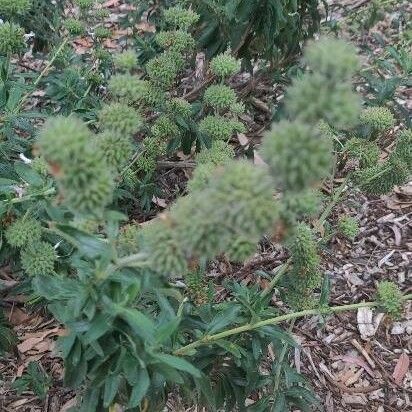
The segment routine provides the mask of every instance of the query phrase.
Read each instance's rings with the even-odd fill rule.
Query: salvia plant
[[[4,242],[1,258],[9,261],[67,331],[59,340],[59,349],[65,365],[65,384],[78,389],[82,397],[76,410],[87,412],[113,410],[118,404],[130,411],[162,411],[169,396],[179,397],[184,405],[196,405],[211,410],[267,411],[304,410],[317,401],[307,381],[288,364],[288,348],[297,345],[289,333],[278,325],[283,321],[292,321],[306,315],[322,315],[363,307],[376,307],[395,317],[401,316],[403,301],[409,299],[390,281],[379,284],[376,301],[329,307],[325,294],[318,236],[309,222],[326,218],[319,191],[321,183],[331,175],[336,157],[352,160],[347,182],[376,193],[404,181],[411,168],[410,130],[400,133],[388,158],[381,160],[380,140],[394,123],[390,112],[382,108],[361,109],[361,101],[352,88],[351,79],[359,65],[354,48],[339,40],[323,38],[308,45],[303,62],[308,69],[287,90],[285,102],[287,118],[274,124],[264,137],[259,154],[266,164],[257,166],[244,159],[235,160],[235,152],[228,143],[235,131],[245,130],[238,116],[245,110],[227,80],[239,71],[239,62],[227,51],[215,57],[209,65],[216,81],[202,92],[201,108],[197,110],[187,99],[172,93],[195,46],[189,30],[199,17],[191,9],[178,6],[164,11],[165,31],[156,34],[158,46],[162,51],[140,68],[134,52],[129,50],[113,58],[118,72],[110,78],[108,88],[111,98],[98,112],[95,131],[76,116],[50,116],[37,134],[33,151],[22,158],[11,158],[13,173],[1,181],[2,202],[0,212]],[[186,137],[191,145],[199,142],[195,168],[186,196],[179,198],[169,209],[141,227],[119,211],[117,197],[129,174],[155,170],[157,159],[185,144]],[[210,262],[221,255],[234,262],[242,262],[254,254],[262,237],[284,244],[290,258],[270,275],[266,289],[229,282],[223,283],[231,298],[221,302],[215,301],[214,286],[205,276]],[[348,219],[339,221],[339,230],[350,239],[357,235],[356,221]],[[276,292],[289,309],[284,314],[269,303]],[[88,1],[76,2],[82,15],[92,12]],[[273,361],[268,356],[269,344],[277,355]]]

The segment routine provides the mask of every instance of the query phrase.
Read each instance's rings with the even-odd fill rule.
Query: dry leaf
[[[245,134],[241,133],[237,133],[237,137],[239,142],[243,148],[247,148],[249,145],[249,140]]]
[[[357,314],[357,320],[358,328],[362,338],[366,340],[370,337],[375,335],[377,329],[373,323],[373,312],[370,308],[364,307],[366,308],[359,308]]]
[[[399,358],[396,365],[392,376],[396,384],[400,385],[409,369],[410,361],[409,357],[406,353],[402,353],[402,354]]]

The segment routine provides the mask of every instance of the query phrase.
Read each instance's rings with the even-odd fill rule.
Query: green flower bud
[[[219,115],[214,116],[210,115],[202,119],[199,123],[199,131],[204,134],[208,136],[213,140],[228,140],[232,137],[235,132],[244,132],[245,129],[242,123],[238,122]]]
[[[197,166],[194,171],[192,177],[187,184],[187,188],[189,192],[194,191],[199,191],[205,189],[209,184],[212,177],[213,179],[213,173],[216,169],[216,165],[212,163],[205,163]]]
[[[211,72],[218,77],[222,79],[232,76],[236,74],[240,71],[241,67],[241,62],[232,56],[229,51],[218,55],[211,60],[210,65]]]
[[[131,71],[137,67],[137,54],[132,50],[126,50],[122,52],[115,54],[113,59],[116,69],[123,71]]]
[[[49,167],[47,163],[43,157],[42,156],[38,156],[33,159],[31,165],[32,169],[36,171],[38,173],[43,176],[47,176],[49,172]]]
[[[205,104],[210,106],[218,111],[225,111],[230,109],[232,105],[237,104],[237,99],[235,91],[229,87],[225,85],[212,85],[205,91],[203,100]]]
[[[41,225],[38,221],[32,218],[27,218],[23,217],[16,220],[8,227],[5,233],[5,236],[8,242],[11,246],[20,248],[28,244],[37,243],[40,239],[42,234],[42,230]]]
[[[0,16],[9,19],[13,17],[26,14],[30,9],[32,5],[30,0],[0,0]]]
[[[122,135],[110,130],[97,135],[96,136],[95,141],[96,145],[103,155],[107,164],[115,171],[120,171],[126,164],[133,154],[134,148],[130,137],[126,135]]]
[[[110,15],[110,11],[111,10],[102,8],[94,11],[94,17],[100,20],[100,19],[104,19],[109,17]]]
[[[224,164],[235,157],[235,153],[232,147],[225,142],[221,140],[213,141],[211,147],[208,149],[204,149],[196,155],[196,161],[199,165],[204,164],[210,163],[216,165]]]
[[[129,104],[136,104],[144,101],[146,95],[148,91],[149,86],[148,82],[140,79],[137,76],[129,74],[116,74],[109,79],[108,85],[108,89],[111,94],[123,102]]]
[[[99,123],[104,130],[111,130],[117,133],[131,136],[137,133],[140,129],[142,125],[142,119],[138,112],[133,108],[123,103],[118,103],[114,102],[103,106],[98,114]]]
[[[111,30],[103,26],[99,26],[94,29],[94,36],[98,39],[106,39],[111,37]]]
[[[31,276],[44,275],[48,275],[54,273],[54,264],[57,259],[57,256],[54,247],[50,244],[41,240],[30,245],[26,248],[22,249],[21,254],[21,263],[23,268],[27,274]]]
[[[154,172],[156,169],[157,163],[156,156],[150,155],[145,153],[139,157],[136,161],[135,164],[136,170],[146,173],[146,174]]]
[[[0,24],[0,54],[6,55],[21,52],[26,46],[24,38],[24,31],[19,25],[12,23],[7,22]]]
[[[377,286],[377,300],[381,309],[382,309],[389,315],[393,318],[396,319],[400,318],[402,314],[402,294],[399,288],[395,283],[388,281],[380,281]]]
[[[187,119],[191,117],[192,113],[192,108],[191,104],[187,101],[181,98],[172,98],[172,99],[166,102],[166,109],[169,115],[174,116],[179,116],[183,118],[183,119]]]
[[[352,241],[354,240],[359,233],[359,225],[357,219],[350,216],[342,216],[339,220],[338,225],[338,229],[341,234],[346,237]]]
[[[121,228],[120,232],[116,241],[116,246],[120,257],[138,253],[140,249],[140,239],[139,241],[140,233],[140,227],[136,224],[127,224]]]
[[[165,10],[164,14],[164,18],[165,22],[174,28],[179,28],[183,30],[187,30],[194,24],[199,20],[200,16],[196,13],[189,9],[183,8],[179,6],[175,6]]]
[[[80,10],[85,11],[87,11],[91,9],[94,5],[95,0],[74,0],[74,4],[80,8]]]
[[[323,119],[328,123],[339,129],[347,129],[357,124],[360,109],[361,105],[359,96],[352,91],[350,84],[343,82],[328,81],[325,77],[318,73],[306,74],[299,79],[295,80],[291,87],[288,88],[286,100],[286,106],[290,114],[297,119],[305,122],[316,123]]]
[[[161,48],[172,51],[178,53],[191,53],[195,49],[196,43],[192,35],[186,31],[180,30],[174,31],[164,31],[160,32],[156,35],[155,39],[157,43]]]
[[[287,191],[282,198],[281,201],[280,217],[287,225],[291,226],[295,225],[297,221],[317,215],[321,204],[321,198],[318,192],[311,189],[305,189],[298,192],[293,192]]]
[[[379,160],[380,150],[376,143],[368,141],[367,140],[354,137],[348,140],[345,144],[344,148],[344,152],[351,158],[359,160],[359,166],[362,168],[369,167],[377,164],[378,160]]]
[[[194,272],[190,272],[185,274],[184,278],[185,284],[186,282],[188,294],[190,298],[195,304],[199,306],[211,302],[210,295],[210,289],[205,277],[203,273],[199,271]]]
[[[394,152],[394,156],[404,161],[410,172],[412,169],[412,130],[407,129],[402,131],[396,141],[396,146]]]
[[[101,60],[99,61],[103,64],[107,64],[112,62],[112,54],[107,50],[101,47],[98,47],[94,49],[94,55],[96,59]]]
[[[158,140],[166,141],[177,137],[180,135],[180,131],[177,125],[166,115],[163,115],[157,118],[151,128],[151,135]]]
[[[69,18],[65,20],[64,25],[68,32],[73,36],[80,36],[84,34],[85,34],[85,27],[83,23],[82,22],[75,18]]]
[[[371,107],[362,111],[360,115],[360,123],[365,126],[370,128],[372,131],[383,132],[393,127],[395,123],[395,119],[392,113],[387,108],[383,107]]]
[[[270,167],[273,175],[279,185],[286,189],[291,189],[296,191],[304,189],[319,182],[329,174],[332,163],[332,158],[331,141],[321,137],[318,133],[316,129],[298,122],[281,121],[270,133],[266,135],[262,143],[261,152],[262,157]]]
[[[257,242],[245,237],[238,237],[231,242],[228,247],[226,254],[230,261],[237,262],[243,262],[253,256],[256,252],[257,246],[256,244]]]
[[[336,79],[336,81],[343,80],[349,80],[355,73],[359,66],[359,59],[355,48],[353,45],[341,40],[333,38],[324,37],[316,41],[312,41],[305,49],[304,58],[314,72],[326,77]]]
[[[182,67],[182,58],[175,53],[166,52],[152,59],[147,63],[146,68],[147,74],[151,81],[157,86],[167,90],[172,87]]]

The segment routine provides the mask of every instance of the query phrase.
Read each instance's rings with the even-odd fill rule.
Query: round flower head
[[[48,163],[58,165],[69,161],[80,152],[82,152],[84,147],[91,138],[91,133],[85,124],[78,119],[71,117],[56,116],[48,119],[42,128],[39,135],[38,144],[42,154]]]
[[[198,153],[196,157],[196,161],[199,165],[204,164],[210,163],[216,165],[223,164],[234,158],[235,154],[234,150],[230,145],[225,142],[221,140],[213,141],[211,147],[208,149],[204,149],[199,153]]]
[[[102,8],[94,11],[94,14],[95,18],[100,19],[104,19],[109,17],[110,15],[110,11],[111,10]]]
[[[49,171],[49,167],[47,163],[43,157],[41,156],[36,156],[32,161],[31,166],[33,170],[34,170],[41,175],[46,176],[48,175]]]
[[[27,13],[30,9],[32,5],[30,0],[0,0],[0,16],[4,17],[9,19],[9,18]]]
[[[338,225],[338,229],[341,234],[349,239],[353,241],[358,234],[359,232],[359,227],[357,219],[354,218],[350,216],[342,216],[339,220]]]
[[[6,22],[1,24],[0,25],[0,54],[5,55],[21,52],[26,46],[24,38],[24,32],[23,28],[18,25],[13,23]]]
[[[297,192],[293,192],[287,191],[281,199],[280,208],[280,216],[283,222],[284,223],[289,226],[293,226],[300,220],[317,215],[319,211],[321,203],[321,199],[318,192],[312,189],[305,189]]]
[[[395,123],[394,115],[390,111],[390,110],[384,107],[371,107],[362,111],[360,115],[360,120],[361,124],[370,128],[374,131],[382,132],[387,130],[393,127]]]
[[[133,145],[130,136],[118,134],[117,132],[109,130],[97,135],[96,136],[95,141],[96,145],[103,155],[106,162],[114,171],[120,171],[133,154]]]
[[[137,67],[137,57],[136,53],[132,50],[126,50],[122,52],[115,55],[113,61],[114,59],[114,64],[116,68],[117,69],[123,71],[131,71]]]
[[[218,55],[211,60],[210,65],[211,72],[218,77],[222,79],[232,76],[236,74],[240,71],[241,66],[241,62],[232,56],[229,51]]]
[[[237,99],[235,91],[229,87],[225,85],[213,85],[205,90],[203,99],[205,104],[210,106],[218,111],[222,111],[229,110],[237,101]]]
[[[357,124],[361,104],[359,96],[353,92],[350,85],[344,82],[332,83],[328,82],[324,76],[318,73],[306,74],[299,79],[295,80],[291,87],[288,88],[286,99],[286,106],[289,113],[294,117],[305,122],[316,124],[322,119],[338,129],[347,129],[352,127]]]
[[[140,241],[139,243],[140,231],[138,224],[127,224],[121,228],[118,236],[116,242],[116,246],[120,257],[129,255],[137,253],[140,249]]]
[[[176,6],[165,10],[164,14],[164,18],[165,22],[174,28],[179,28],[183,30],[187,30],[194,24],[198,21],[200,16],[196,13],[189,9],[183,8],[180,6]]]
[[[147,63],[146,68],[147,73],[151,81],[157,86],[165,89],[169,89],[174,83],[180,70],[182,65],[181,59],[174,53],[170,53],[166,52],[152,59]]]
[[[126,74],[117,74],[111,77],[108,83],[108,89],[111,94],[115,97],[124,102],[130,104],[135,104],[140,102],[145,99],[149,86],[147,81],[139,79],[137,76],[128,73]]]
[[[344,151],[350,158],[359,160],[359,166],[362,168],[369,167],[377,164],[380,154],[380,150],[376,143],[368,141],[367,140],[354,137],[350,139],[346,142],[344,147]]]
[[[289,189],[296,191],[301,190],[318,183],[327,176],[331,168],[332,162],[332,146],[331,141],[318,135],[317,130],[302,123],[284,121],[277,124],[271,132],[266,135],[262,143],[261,152],[262,157],[270,167],[273,176],[282,188]]]
[[[397,319],[401,317],[402,311],[402,294],[398,286],[394,283],[390,281],[382,281],[378,283],[377,290],[377,300],[381,309],[382,309],[389,315],[393,318]]]
[[[249,258],[253,256],[256,251],[257,247],[256,242],[244,237],[238,237],[231,242],[226,253],[230,261],[237,262],[242,262]]]
[[[359,66],[359,59],[354,46],[344,41],[333,38],[324,37],[319,40],[310,42],[306,48],[304,54],[304,58],[314,72],[327,77],[332,77],[337,81],[348,80],[352,77]]]
[[[39,222],[31,218],[27,218],[23,217],[13,222],[7,229],[5,233],[5,236],[9,244],[14,247],[22,247],[28,244],[34,243],[40,240],[42,232],[41,226]]]
[[[158,33],[155,38],[156,41],[159,46],[164,49],[170,50],[177,53],[189,53],[193,51],[195,47],[196,43],[192,35],[186,31],[180,30],[174,31],[163,31]]]
[[[191,104],[187,101],[181,98],[171,98],[173,99],[167,101],[166,104],[166,109],[169,114],[173,116],[179,116],[185,119],[189,119],[192,114],[192,108]]]
[[[198,191],[204,189],[209,185],[211,178],[213,178],[213,173],[216,168],[216,165],[210,162],[210,163],[199,164],[195,169],[192,176],[187,185],[187,190],[190,192],[194,191]]]
[[[136,110],[129,106],[123,103],[111,103],[103,106],[98,115],[99,123],[104,130],[111,130],[117,133],[128,135],[132,136],[139,131],[142,125],[142,118]]]
[[[79,36],[84,34],[85,32],[85,28],[82,22],[77,19],[73,18],[69,18],[65,20],[64,25],[68,32],[73,36]]]
[[[400,134],[396,142],[396,146],[394,151],[394,155],[403,161],[404,161],[410,171],[412,171],[412,130],[403,130]]]
[[[26,248],[22,249],[21,254],[21,263],[23,268],[30,276],[47,275],[54,273],[54,264],[57,259],[56,252],[52,245],[46,242],[42,241],[38,241],[30,245]]]
[[[78,6],[81,10],[85,11],[89,10],[93,7],[95,0],[74,0],[74,4]]]
[[[95,28],[94,32],[94,36],[98,39],[105,39],[110,37],[111,35],[111,30],[103,26],[99,26]]]
[[[199,131],[209,137],[213,140],[229,140],[235,132],[244,132],[245,129],[242,123],[227,118],[222,116],[217,115],[215,116],[209,115],[202,119],[199,123]]]
[[[153,137],[159,140],[167,141],[167,140],[175,138],[180,135],[180,131],[177,125],[166,115],[163,115],[156,119],[152,126],[150,130]]]

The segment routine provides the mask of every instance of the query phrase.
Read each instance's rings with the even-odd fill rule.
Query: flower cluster
[[[402,313],[402,294],[399,288],[395,283],[388,281],[380,281],[377,286],[377,300],[381,309],[382,309],[389,315],[393,318],[396,319],[400,317]]]
[[[353,241],[355,239],[359,232],[359,225],[357,219],[353,217],[349,216],[343,216],[339,219],[338,226],[338,231],[344,236]]]
[[[25,47],[24,30],[19,25],[9,22],[5,22],[0,25],[0,55],[7,55],[21,52]]]
[[[39,222],[32,218],[28,217],[24,217],[14,221],[7,229],[5,233],[5,236],[8,242],[11,246],[20,248],[26,245],[35,243],[40,240],[42,232],[41,226]]]
[[[0,17],[10,18],[27,13],[30,9],[32,5],[31,0],[0,0]]]
[[[211,60],[210,65],[210,69],[212,73],[221,79],[227,78],[236,74],[240,71],[241,65],[240,61],[235,58],[231,55],[229,51],[218,55]]]
[[[39,241],[30,245],[26,248],[21,250],[21,262],[22,266],[26,273],[32,276],[53,274],[55,261],[57,260],[57,256],[54,247],[49,243],[43,241]]]
[[[121,71],[129,72],[136,68],[137,66],[137,57],[136,53],[132,50],[126,50],[122,52],[115,55],[113,61],[114,59],[114,64],[116,68],[117,69]]]
[[[104,105],[98,114],[100,126],[105,130],[111,130],[124,135],[133,135],[138,132],[142,125],[142,119],[138,112],[133,108],[123,103],[115,103],[117,102]]]

